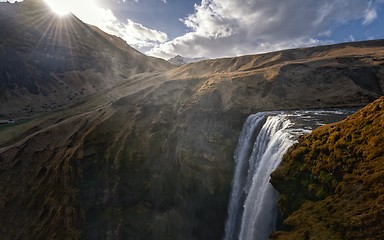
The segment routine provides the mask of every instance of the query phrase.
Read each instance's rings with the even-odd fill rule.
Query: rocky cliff
[[[299,143],[290,148],[284,157],[281,165],[272,175],[271,181],[280,193],[280,200],[279,204],[283,214],[287,231],[276,232],[271,239],[384,239],[384,225],[382,220],[384,215],[384,96],[351,116],[342,122],[323,126],[317,129],[310,134],[300,138]]]
[[[313,74],[315,67],[307,67],[303,73],[302,67],[288,61],[280,63],[274,69],[264,68],[241,71],[185,75],[185,71],[195,71],[200,67],[192,65],[189,69],[182,68],[160,74],[141,74],[131,77],[128,82],[103,94],[94,96],[69,109],[25,120],[0,128],[1,156],[0,166],[1,216],[1,238],[52,238],[93,239],[97,238],[146,239],[219,239],[223,237],[232,173],[234,165],[232,157],[243,122],[250,113],[265,110],[291,108],[311,108],[358,105],[366,103],[380,94],[382,63],[378,60],[377,41],[372,49],[363,45],[359,52],[364,61],[354,62],[355,56],[351,57],[351,64],[335,62],[335,57],[321,59],[321,66],[330,71],[323,75]],[[375,76],[368,79],[366,72],[355,73],[367,82],[374,82],[373,87],[366,88],[356,84],[349,76],[360,64]],[[305,66],[318,66],[317,59],[305,59]],[[289,76],[282,68],[298,69]],[[340,49],[352,47],[341,44]],[[273,72],[270,78],[264,78]]]
[[[167,60],[167,61],[173,65],[178,66],[186,65],[187,64],[201,61],[209,59],[204,57],[196,58],[188,58],[178,55],[174,57]]]
[[[79,27],[64,31],[67,37],[77,39],[72,45],[43,38],[45,44],[37,45],[47,25],[26,24],[35,18],[19,23],[25,33],[9,38],[8,24],[18,24],[25,16],[19,10],[38,0],[29,0],[17,5],[0,4],[1,8],[11,8],[16,18],[10,23],[5,17],[0,23],[3,54],[10,56],[0,64],[2,91],[0,104],[5,116],[15,115],[26,116],[30,110],[22,112],[26,98],[34,110],[43,102],[49,102],[51,92],[66,96],[69,91],[80,91],[83,85],[102,89],[96,92],[89,90],[87,97],[74,98],[71,106],[63,106],[60,110],[34,115],[0,127],[0,239],[222,239],[234,164],[232,157],[243,122],[249,114],[264,110],[356,106],[367,104],[383,94],[384,80],[384,41],[375,41],[283,51],[273,53],[227,59],[209,60],[173,69],[166,63],[143,55],[133,50],[122,41],[84,24],[72,17],[68,20]],[[52,59],[67,69],[39,63]],[[32,74],[17,73],[12,66],[16,64]],[[64,54],[69,54],[76,59],[73,65]],[[54,89],[44,96],[44,86]],[[77,40],[78,31],[84,36]],[[39,84],[44,78],[47,84]],[[11,96],[22,96],[12,100]],[[9,10],[0,10],[7,14]]]

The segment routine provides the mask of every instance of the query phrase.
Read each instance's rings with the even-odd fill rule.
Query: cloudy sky
[[[68,9],[85,22],[98,26],[103,30],[123,38],[127,43],[146,54],[167,59],[177,55],[188,57],[207,57],[212,58],[234,56],[267,52],[281,49],[301,47],[352,41],[384,38],[384,0],[80,0],[45,0],[49,3],[61,9]]]

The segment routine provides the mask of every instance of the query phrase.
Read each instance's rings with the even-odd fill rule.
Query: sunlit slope
[[[331,45],[278,51],[269,53],[254,55],[250,55],[230,58],[216,59],[212,59],[186,65],[178,68],[175,72],[187,75],[196,75],[220,73],[239,72],[247,73],[263,69],[275,69],[279,67],[294,63],[298,64],[301,63],[314,62],[318,65],[327,61],[333,61],[335,65],[339,64],[354,63],[365,61],[366,63],[372,62],[380,63],[383,59],[383,40],[375,40],[371,41],[367,41],[346,43]]]
[[[85,24],[73,15],[62,17],[56,16],[42,0],[27,0],[20,3],[0,3],[0,114],[9,117],[24,116],[59,108],[62,106],[75,103],[86,96],[93,93],[103,91],[126,81],[132,75],[145,72],[162,71],[172,68],[166,61],[146,56],[129,46],[121,39],[103,32],[95,27]]]
[[[257,102],[257,106],[263,106],[263,108],[273,108],[278,105],[283,108],[312,107],[321,107],[341,105],[355,105],[361,103],[367,103],[383,94],[384,84],[384,40],[342,44],[302,49],[295,49],[263,54],[205,61],[180,67],[172,71],[175,76],[190,78],[204,78],[208,79],[202,90],[214,90],[219,91],[224,105],[236,105],[241,108],[247,106],[246,102],[250,101]]]

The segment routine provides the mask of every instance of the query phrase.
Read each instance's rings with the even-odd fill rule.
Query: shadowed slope
[[[0,3],[0,115],[13,116],[23,116],[43,111],[49,111],[60,107],[64,105],[76,103],[81,99],[90,94],[108,89],[126,81],[131,76],[139,73],[168,70],[173,67],[164,60],[148,57],[129,46],[121,39],[103,32],[95,27],[83,23],[72,14],[65,17],[59,17],[53,14],[46,4],[41,0],[27,0],[21,3]]]
[[[269,54],[226,59],[211,60],[185,66],[169,71],[163,71],[169,67],[152,58],[144,57],[142,66],[139,53],[130,49],[119,39],[110,36],[92,27],[80,25],[79,31],[85,34],[84,42],[77,43],[72,54],[83,61],[76,62],[76,71],[64,72],[50,72],[51,79],[66,79],[65,84],[73,83],[75,91],[83,81],[71,76],[84,76],[84,82],[111,88],[85,98],[75,106],[59,111],[20,121],[15,124],[0,127],[0,192],[5,192],[0,197],[0,239],[26,238],[30,236],[51,239],[71,238],[100,239],[222,239],[233,167],[233,152],[244,120],[249,114],[264,110],[353,106],[361,106],[382,94],[383,80],[383,42],[361,43],[317,48],[292,50]],[[23,58],[28,54],[13,46],[18,55],[13,61],[22,61],[26,69],[37,69],[40,65]],[[54,59],[72,64],[55,53]],[[68,93],[64,84],[57,94]],[[86,36],[87,32],[95,43],[91,45]],[[14,101],[11,109],[15,110],[20,102]],[[89,50],[89,46],[96,46],[99,51]],[[38,93],[44,88],[36,83]],[[33,93],[29,93],[30,99],[36,99]],[[27,40],[19,42],[32,46]],[[19,85],[9,80],[7,84]]]

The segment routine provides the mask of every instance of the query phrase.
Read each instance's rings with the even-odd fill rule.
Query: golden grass
[[[324,126],[319,128],[312,133],[300,139],[298,144],[292,147],[284,157],[282,164],[272,175],[272,182],[281,194],[280,205],[286,219],[285,224],[292,226],[292,231],[274,235],[273,239],[297,239],[305,233],[307,239],[324,239],[318,236],[331,236],[335,239],[383,239],[384,235],[384,200],[384,96],[343,121],[338,123]]]

